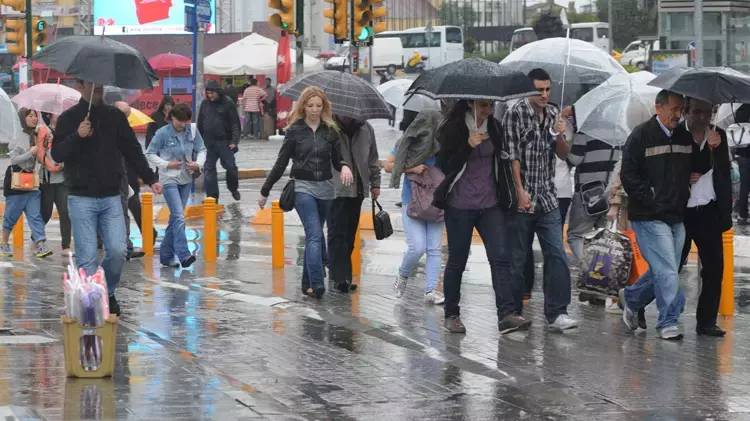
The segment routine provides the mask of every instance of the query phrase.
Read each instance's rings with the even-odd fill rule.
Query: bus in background
[[[600,22],[587,22],[585,23],[576,23],[570,25],[570,37],[574,39],[578,39],[592,44],[608,52],[609,45],[608,35],[609,27],[608,23]],[[510,52],[524,45],[538,40],[537,35],[532,27],[525,27],[514,30],[511,40]]]
[[[448,63],[460,60],[464,58],[464,40],[461,28],[456,26],[433,26],[430,34],[431,39],[428,46],[427,32],[425,27],[410,28],[402,31],[387,31],[376,34],[375,38],[388,38],[395,37],[400,38],[403,47],[404,63],[407,63],[417,52],[422,56],[427,58],[424,63],[427,69],[436,68]]]

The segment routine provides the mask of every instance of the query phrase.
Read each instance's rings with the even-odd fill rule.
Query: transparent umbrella
[[[575,114],[579,131],[588,135],[616,146],[624,144],[633,129],[653,116],[655,112],[655,99],[660,89],[647,84],[657,76],[648,72],[638,72],[631,74],[618,74],[613,76],[605,82],[587,93],[575,103]]]
[[[18,112],[10,98],[4,90],[0,89],[0,143],[6,143],[12,145],[20,143],[23,143],[22,134],[22,130],[19,119]],[[25,142],[28,143],[28,137],[25,135]]]

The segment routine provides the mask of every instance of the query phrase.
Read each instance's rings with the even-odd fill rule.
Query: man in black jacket
[[[222,166],[226,171],[226,179],[227,187],[235,200],[240,200],[241,196],[238,190],[238,171],[234,155],[238,151],[237,147],[240,137],[240,120],[235,104],[225,96],[217,81],[208,81],[206,88],[206,99],[201,103],[197,125],[199,131],[203,137],[207,151],[207,156],[205,164],[205,183],[206,195],[210,197],[219,198],[218,178],[215,164],[220,160]]]
[[[723,252],[722,233],[732,227],[732,206],[730,164],[728,146],[725,132],[721,129],[711,130],[709,125],[712,114],[712,105],[700,100],[688,98],[685,109],[686,117],[685,121],[679,125],[677,130],[686,132],[693,140],[692,165],[690,178],[691,194],[685,214],[686,241],[683,249],[681,262],[685,262],[690,251],[692,242],[696,243],[702,267],[700,272],[702,281],[696,315],[697,321],[696,331],[698,335],[721,337],[726,333],[716,325],[717,315],[720,301],[723,272]]]
[[[133,165],[138,175],[157,194],[161,193],[161,186],[148,164],[141,148],[123,113],[116,108],[102,103],[102,87],[88,82],[78,81],[76,86],[82,95],[80,102],[60,115],[56,128],[57,132],[51,153],[54,161],[65,164],[65,182],[70,191],[68,202],[75,243],[76,263],[89,274],[95,273],[97,266],[97,233],[102,237],[106,253],[102,265],[106,276],[109,293],[110,311],[119,315],[119,306],[114,296],[126,257],[126,228],[120,196],[120,188],[124,175],[123,156],[127,163]],[[87,99],[91,99],[92,106],[88,104]]]
[[[635,284],[620,291],[620,303],[624,305],[623,321],[630,330],[645,328],[645,321],[638,319],[637,313],[656,298],[659,315],[656,327],[661,338],[668,340],[678,340],[682,338],[678,325],[679,316],[684,308],[685,298],[679,286],[678,269],[685,237],[683,219],[690,192],[689,181],[693,148],[693,140],[687,131],[678,129],[683,109],[683,98],[679,95],[665,90],[658,94],[656,100],[656,116],[634,129],[624,146],[621,175],[623,185],[628,195],[628,215],[637,237],[638,246],[649,265],[649,271]]]

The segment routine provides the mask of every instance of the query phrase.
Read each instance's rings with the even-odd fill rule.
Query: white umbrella
[[[657,76],[643,71],[631,74],[616,74],[599,86],[588,92],[575,103],[575,113],[579,131],[588,135],[616,146],[624,144],[633,129],[653,116],[655,112],[655,99],[661,89],[646,85]]]
[[[413,82],[411,79],[394,79],[379,85],[377,89],[388,103],[398,108],[402,106],[404,99],[404,95]]]
[[[22,136],[23,133],[19,119],[18,112],[10,98],[4,90],[0,89],[0,143],[7,143],[11,145],[23,143]],[[28,146],[28,136],[23,136],[25,140],[25,146]]]
[[[441,101],[432,99],[424,95],[418,94],[410,95],[412,94],[408,94],[404,96],[402,101],[406,101],[403,105],[403,109],[411,111],[420,112],[430,110],[437,111],[441,111],[440,102]]]
[[[744,104],[738,103],[726,103],[720,105],[716,114],[715,119],[716,125],[722,129],[726,130],[728,126],[735,123],[735,116],[738,109]]]

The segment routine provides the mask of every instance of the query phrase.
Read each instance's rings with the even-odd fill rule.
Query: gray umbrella
[[[419,76],[408,89],[407,94],[422,94],[435,99],[444,98],[504,101],[538,94],[529,78],[522,73],[508,68],[509,67],[478,58],[469,58],[450,63],[428,71]]]
[[[663,73],[651,81],[649,85],[668,90],[690,97],[700,99],[712,104],[733,103],[750,103],[750,76],[733,69],[724,67],[705,67],[701,68],[673,68]]]
[[[75,78],[101,85],[110,85],[122,88],[133,89],[151,88],[158,77],[148,62],[138,50],[125,44],[103,36],[68,36],[57,40],[33,57],[34,61],[39,61],[60,72]]]
[[[309,86],[316,86],[323,90],[331,103],[333,114],[363,120],[383,118],[391,118],[391,111],[386,101],[374,86],[360,78],[347,73],[335,71],[319,71],[300,76],[288,82],[280,89],[280,93],[295,100],[299,98],[303,90]]]

